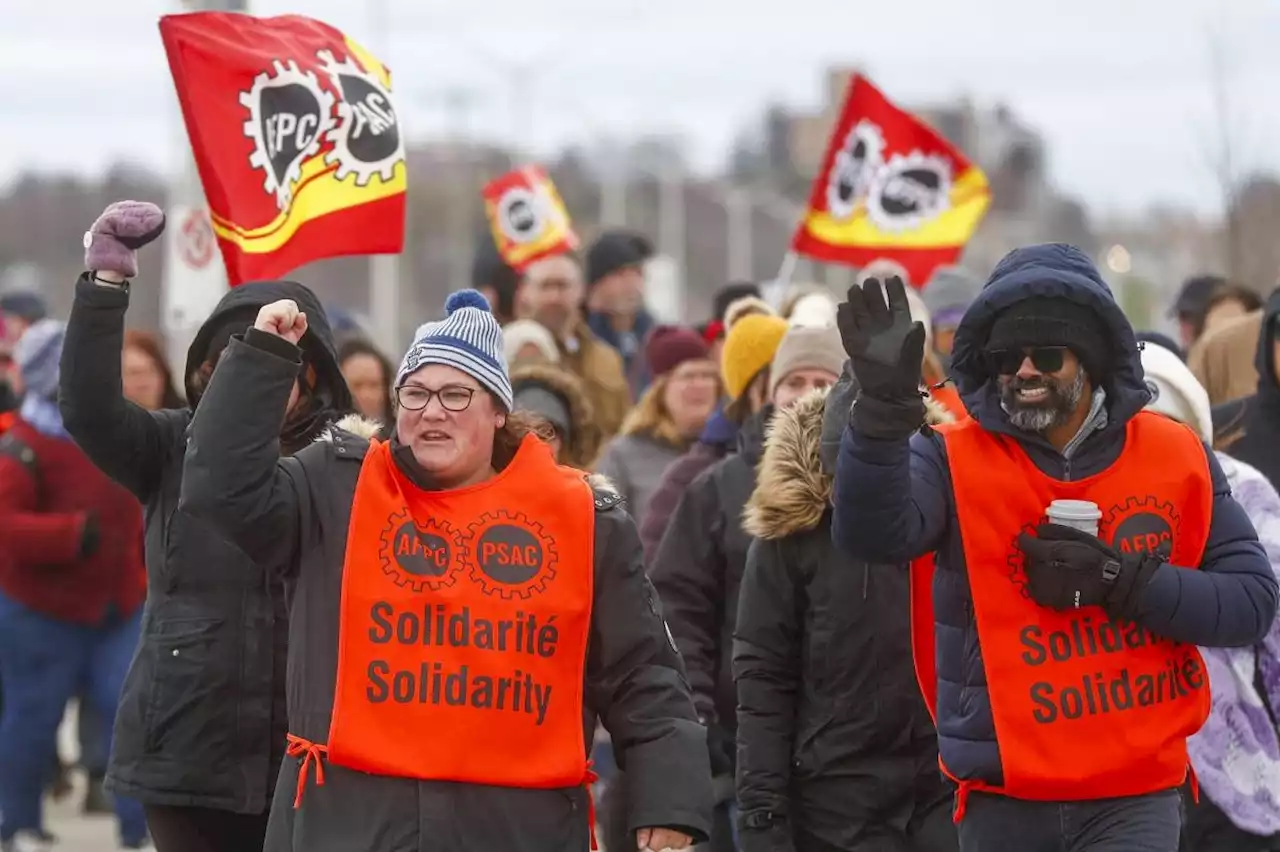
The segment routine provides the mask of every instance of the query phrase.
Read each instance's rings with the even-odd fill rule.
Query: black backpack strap
[[[20,464],[35,483],[38,501],[42,492],[42,485],[36,452],[11,431],[0,436],[0,456],[6,456],[12,458]]]

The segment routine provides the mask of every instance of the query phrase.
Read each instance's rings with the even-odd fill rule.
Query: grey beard
[[[1060,403],[1048,408],[1036,406],[1021,406],[1014,402],[1004,405],[1011,425],[1021,430],[1038,433],[1063,424],[1069,420],[1083,396],[1086,375],[1081,368],[1077,373],[1073,382],[1065,387],[1054,386],[1054,391]]]

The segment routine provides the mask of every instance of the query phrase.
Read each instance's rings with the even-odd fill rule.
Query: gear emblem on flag
[[[899,233],[916,229],[938,217],[949,208],[952,179],[950,163],[944,156],[914,152],[905,155],[897,154],[875,172],[867,194],[867,215],[881,231]]]
[[[354,174],[357,186],[368,185],[375,175],[387,183],[394,178],[396,165],[404,160],[403,139],[389,91],[376,74],[365,71],[348,56],[339,62],[329,50],[321,50],[316,54],[333,86],[341,95],[337,103],[338,122],[328,132],[327,139],[334,147],[324,156],[327,164],[337,164],[335,178],[341,181]]]
[[[883,154],[886,144],[880,127],[867,120],[860,120],[850,131],[836,155],[830,174],[827,190],[827,205],[830,215],[837,220],[846,219],[853,215],[859,201],[867,196],[874,175],[883,164]]]
[[[334,96],[322,87],[314,72],[301,70],[294,60],[272,62],[273,72],[263,71],[256,76],[249,91],[239,92],[239,101],[250,113],[243,125],[243,134],[254,142],[254,150],[249,159],[250,166],[264,172],[263,191],[275,196],[277,206],[283,211],[291,203],[294,185],[301,179],[305,162],[317,154],[333,122]]]

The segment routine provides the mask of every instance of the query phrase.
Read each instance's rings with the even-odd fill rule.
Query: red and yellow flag
[[[495,179],[486,185],[482,191],[486,213],[498,251],[506,264],[520,272],[536,259],[577,249],[580,241],[572,228],[566,208],[549,176],[539,166],[525,166]]]
[[[865,77],[855,75],[830,140],[822,168],[814,182],[808,210],[792,241],[793,251],[822,261],[862,267],[877,258],[889,258],[905,266],[915,286],[923,286],[935,267],[954,262],[980,222],[990,202],[990,189],[984,173],[926,123],[894,106]]]
[[[406,174],[403,136],[392,101],[390,75],[384,65],[337,29],[309,18],[293,15],[262,19],[235,13],[203,12],[161,17],[160,30],[198,170],[231,284],[280,276],[301,265],[329,256],[400,252],[404,241]]]

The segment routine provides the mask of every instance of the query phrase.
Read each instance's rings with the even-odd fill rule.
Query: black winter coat
[[[116,720],[108,783],[112,791],[153,805],[194,806],[251,814],[265,812],[285,750],[284,672],[287,636],[287,609],[282,584],[212,527],[178,508],[186,434],[193,412],[188,408],[147,412],[124,399],[121,392],[121,352],[129,290],[98,285],[86,274],[78,280],[61,362],[60,403],[66,429],[96,465],[143,502],[148,590],[140,643],[125,681]],[[310,362],[316,368],[318,409],[310,428],[317,433],[333,415],[350,408],[350,397],[340,374],[324,312],[310,290],[290,282],[263,282],[234,288],[220,302],[191,345],[186,372],[188,400],[198,400],[198,389],[190,381],[216,337],[232,323],[248,327],[262,305],[284,298],[293,298],[308,313]]]
[[[912,661],[907,566],[857,563],[836,551],[830,536],[832,476],[822,471],[819,454],[825,393],[814,393],[776,415],[760,468],[758,484],[746,511],[745,528],[758,539],[751,546],[740,593],[733,661],[738,697],[737,792],[744,849],[857,852],[955,850],[957,839],[950,817],[951,790],[938,771],[936,732],[917,684]],[[940,408],[930,407],[934,418],[946,417]]]
[[[274,432],[298,369],[296,349],[281,339],[250,330],[244,339],[230,342],[190,428],[180,510],[212,524],[292,586],[288,680],[289,732],[317,744],[328,740],[336,686],[340,600],[352,501],[373,426],[353,417],[289,459],[280,460]],[[584,689],[584,741],[590,744],[598,715],[603,719],[632,785],[629,828],[668,827],[705,839],[712,809],[709,767],[679,658],[666,630],[651,586],[644,577],[638,533],[617,496],[596,490],[594,602]],[[588,800],[585,788],[527,789],[370,775],[325,762],[322,786],[308,776],[300,808],[293,808],[300,772],[314,773],[299,757],[289,758],[279,777],[264,852],[423,852],[429,850],[508,850],[512,852],[587,852]]]
[[[731,663],[733,630],[738,610],[738,593],[751,538],[742,528],[742,512],[755,486],[757,464],[763,449],[765,428],[774,409],[770,405],[744,422],[738,437],[738,452],[715,463],[695,477],[679,501],[657,550],[649,557],[649,574],[662,602],[666,617],[686,666],[699,716],[710,728],[718,727],[731,734],[736,727],[736,702]]]

